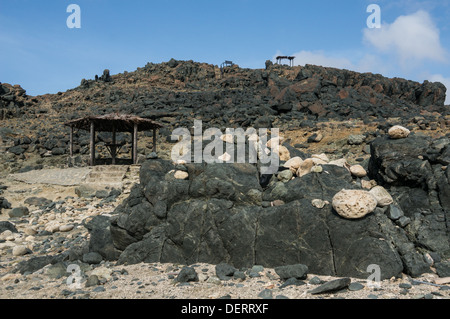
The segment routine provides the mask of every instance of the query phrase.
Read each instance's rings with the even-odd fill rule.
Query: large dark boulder
[[[434,140],[424,136],[411,136],[405,139],[392,140],[387,137],[382,137],[373,141],[371,145],[371,157],[369,165],[369,174],[388,189],[394,199],[399,205],[404,213],[411,221],[405,228],[411,242],[422,249],[437,253],[443,256],[450,256],[450,225],[449,221],[450,213],[450,185],[448,175],[448,167],[443,166],[441,161],[446,155],[446,151],[450,144],[450,140],[446,137]],[[417,268],[412,267],[410,272],[419,273],[426,267],[423,265]],[[422,262],[420,258],[408,256],[409,263],[415,260]]]
[[[249,191],[253,190],[262,191],[259,181],[258,172],[256,166],[249,164],[215,164],[205,165],[202,171],[193,178],[189,188],[189,193],[193,198],[204,197],[230,200],[238,204],[254,204],[252,197],[248,196]]]
[[[179,180],[163,180],[165,187],[155,187],[149,196],[144,194],[152,182],[134,188],[130,197],[117,209],[118,217],[112,221],[111,229],[112,241],[121,252],[118,263],[161,262],[176,262],[184,264],[192,264],[198,262],[219,263],[226,262],[238,268],[259,264],[268,267],[297,264],[306,264],[311,272],[329,275],[367,277],[366,269],[371,264],[379,264],[384,270],[383,277],[388,278],[398,275],[403,269],[401,258],[379,229],[377,218],[389,218],[373,215],[358,221],[346,220],[336,214],[330,204],[321,210],[311,205],[311,200],[317,198],[328,200],[343,187],[351,187],[351,177],[346,169],[326,165],[324,174],[310,174],[287,187],[295,193],[286,198],[287,205],[264,208],[247,199],[245,191],[251,189],[260,190],[257,171],[251,164],[213,164],[209,165],[195,165],[189,168],[190,177],[187,181],[188,197],[179,196],[177,201],[167,193],[175,190]],[[143,165],[149,171],[140,173],[145,179],[156,175],[163,179],[163,164],[156,162]],[[156,203],[166,202],[167,215],[158,217],[155,213]],[[209,182],[214,180],[228,183],[225,188],[210,186]],[[373,253],[367,254],[367,247]],[[151,166],[156,170],[152,175]]]
[[[174,262],[187,265],[201,262],[217,264],[226,263],[236,268],[250,267],[256,264],[268,267],[302,264],[308,267],[309,272],[326,275],[365,278],[369,276],[370,265],[380,266],[382,279],[390,278],[404,272],[415,277],[431,270],[424,257],[425,253],[446,258],[449,252],[448,211],[448,168],[444,170],[437,159],[446,148],[446,141],[433,142],[426,138],[413,136],[410,140],[394,140],[379,138],[372,143],[371,176],[388,189],[395,201],[394,206],[403,213],[401,218],[393,218],[389,209],[378,209],[362,218],[353,221],[339,216],[329,204],[319,209],[311,204],[314,199],[331,202],[334,195],[343,189],[359,189],[360,185],[345,168],[325,164],[321,173],[311,173],[284,183],[273,181],[264,191],[261,187],[257,166],[250,164],[197,164],[175,165],[165,160],[149,160],[142,165],[139,185],[134,186],[128,198],[116,209],[114,217],[96,220],[95,236],[91,236],[91,248],[105,257],[105,250],[117,255],[119,263],[128,264],[143,262]],[[177,170],[186,171],[189,176],[184,180],[177,180],[172,173]],[[268,207],[262,203],[275,202],[279,204]]]
[[[8,221],[0,221],[0,234],[5,231],[8,230],[14,233],[16,233],[18,232],[16,228],[13,224]]]
[[[106,260],[117,260],[119,255],[119,251],[115,247],[113,243],[112,237],[111,226],[111,221],[109,217],[103,216],[95,216],[84,224],[84,225],[88,230],[90,234],[89,248],[90,252],[95,252],[99,254]]]
[[[50,264],[54,265],[65,260],[68,256],[64,253],[56,255],[48,255],[33,257],[27,260],[24,260],[18,263],[12,272],[18,272],[22,275],[26,273],[32,273]]]
[[[8,149],[8,152],[12,153],[16,155],[20,155],[24,153],[26,151],[26,147],[25,149],[22,145],[19,145],[11,147]]]
[[[441,83],[437,82],[433,83],[428,81],[424,81],[424,83],[416,90],[415,94],[417,99],[416,101],[418,105],[422,106],[443,105],[445,101],[447,88]]]
[[[0,197],[0,212],[2,208],[3,209],[9,209],[11,208],[11,204],[8,201],[8,200],[3,197]]]
[[[265,209],[254,207],[229,208],[232,203],[217,199],[209,201],[194,200],[175,205],[168,215],[167,222],[151,230],[141,241],[131,244],[124,250],[119,259],[120,263],[157,262],[176,262],[184,264],[192,264],[198,262],[218,263],[227,262],[239,268],[258,264],[270,267],[302,263],[307,265],[311,272],[329,275],[367,277],[366,269],[371,264],[378,264],[384,270],[383,277],[388,278],[398,275],[403,269],[401,259],[395,250],[387,243],[379,232],[375,218],[364,220],[355,231],[354,222],[345,220],[333,213],[331,209],[320,210],[311,206],[309,201],[296,201],[287,205]],[[367,249],[371,249],[371,254],[367,254]]]
[[[369,164],[369,169],[372,176],[381,184],[398,185],[416,187],[427,186],[431,181],[433,173],[430,163],[426,160],[418,157],[425,153],[430,146],[430,140],[425,137],[421,137],[417,136],[406,139],[401,139],[393,140],[386,136],[374,140],[371,144],[371,158]]]

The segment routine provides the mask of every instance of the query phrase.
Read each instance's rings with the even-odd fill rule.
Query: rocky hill
[[[386,128],[386,120],[396,119],[398,124],[409,125],[424,130],[445,129],[449,123],[449,107],[444,105],[446,89],[441,83],[419,83],[402,79],[390,79],[376,74],[355,72],[309,65],[294,67],[266,64],[266,69],[243,69],[236,65],[221,69],[217,66],[189,61],[177,61],[173,59],[166,63],[157,64],[149,63],[133,72],[111,75],[108,70],[90,80],[83,79],[79,87],[64,92],[31,97],[18,85],[0,84],[0,117],[2,121],[0,132],[0,149],[23,159],[29,158],[30,153],[48,157],[68,153],[68,129],[62,125],[66,121],[88,115],[99,115],[114,112],[125,113],[158,120],[167,127],[159,132],[165,140],[175,127],[192,127],[194,119],[203,120],[205,127],[231,128],[242,127],[293,129],[315,129],[318,122],[341,121],[357,119]],[[86,154],[88,141],[87,132],[76,132],[77,146],[74,153]],[[20,169],[13,164],[3,168],[9,171]],[[11,155],[1,162],[12,161]],[[105,139],[101,135],[97,138],[100,143]],[[125,140],[130,143],[131,139],[124,135]]]
[[[131,113],[144,117],[157,118],[168,117],[183,125],[182,119],[194,114],[205,120],[211,119],[220,124],[251,125],[262,116],[266,117],[267,124],[273,123],[275,116],[283,114],[290,119],[302,119],[306,116],[330,119],[406,117],[417,115],[424,111],[445,113],[449,109],[444,107],[446,88],[442,84],[429,82],[419,83],[402,79],[389,79],[377,74],[355,72],[309,65],[290,68],[292,67],[268,64],[266,69],[242,69],[236,65],[222,69],[210,64],[171,60],[167,63],[155,64],[150,63],[135,71],[111,76],[108,70],[94,80],[83,79],[80,86],[67,92],[33,98],[27,97],[24,90],[18,86],[3,84],[0,90],[2,118],[18,117],[57,112],[65,119],[77,117],[87,113],[100,114],[112,111]]]

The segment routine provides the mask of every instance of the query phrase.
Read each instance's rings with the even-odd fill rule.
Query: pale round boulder
[[[188,179],[189,175],[187,172],[179,170],[177,170],[174,174],[175,179],[181,180],[185,180]]]
[[[278,149],[278,151],[279,157],[281,161],[287,161],[291,159],[289,150],[285,147],[286,146],[280,145]]]
[[[392,127],[391,127],[388,132],[389,136],[393,139],[401,139],[406,138],[409,136],[410,132],[411,131],[402,126],[397,125]]]
[[[258,142],[260,140],[258,134],[254,133],[253,133],[248,136],[248,140],[252,142]]]
[[[301,177],[305,175],[310,173],[312,168],[315,166],[314,162],[312,159],[308,158],[302,162],[297,172],[297,176]]]
[[[7,238],[12,237],[13,233],[11,230],[7,230],[3,231],[0,235],[0,240],[7,240]]]
[[[174,164],[175,165],[183,165],[187,163],[186,160],[179,159],[175,161]]]
[[[271,201],[271,205],[272,207],[281,206],[285,204],[284,201],[280,200],[276,200],[272,202]]]
[[[59,227],[59,231],[62,232],[68,232],[74,229],[74,225],[72,224],[68,224],[66,225],[62,225]]]
[[[31,253],[31,251],[25,246],[20,245],[18,246],[13,247],[12,252],[13,256],[22,256]]]
[[[55,221],[51,221],[46,224],[45,230],[52,233],[58,232],[60,227],[61,226],[59,222]]]
[[[301,164],[302,164],[303,160],[299,157],[293,157],[284,164],[283,167],[288,168],[294,173],[296,173]]]
[[[350,219],[358,219],[363,217],[373,212],[377,206],[377,201],[374,196],[367,191],[363,190],[346,190],[344,189],[339,192],[333,197],[332,202],[333,207],[339,215],[345,218]]]
[[[367,171],[360,165],[354,165],[350,167],[350,170],[351,174],[357,177],[361,178],[367,176]]]
[[[328,157],[325,153],[321,153],[323,154],[315,154],[311,155],[311,158],[314,159],[318,159],[322,161],[322,162],[318,164],[321,164],[328,163],[330,161]]]
[[[390,205],[394,202],[392,197],[384,187],[380,186],[374,186],[369,192],[374,196],[377,201],[377,205],[380,207],[385,207]]]
[[[316,165],[311,168],[311,172],[316,173],[322,173],[323,171],[323,167],[320,165]]]

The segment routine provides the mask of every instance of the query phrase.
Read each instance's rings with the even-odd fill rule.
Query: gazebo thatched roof
[[[95,127],[95,131],[112,132],[114,127],[116,132],[132,132],[134,129],[134,125],[137,124],[139,131],[143,131],[157,129],[164,127],[162,124],[152,120],[143,118],[136,116],[124,114],[111,113],[113,114],[109,114],[100,116],[89,116],[67,122],[64,125],[83,130],[89,131],[91,123],[93,122]]]

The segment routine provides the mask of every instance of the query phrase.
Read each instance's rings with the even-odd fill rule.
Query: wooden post
[[[157,148],[157,138],[156,133],[157,135],[157,130],[155,127],[153,130],[153,152],[155,152],[156,154]]]
[[[94,166],[95,164],[95,125],[93,121],[91,121],[90,126],[90,166]]]
[[[131,142],[131,147],[132,149],[131,154],[132,162],[134,162],[134,131],[131,131],[131,137],[132,135]]]
[[[116,128],[113,122],[112,140],[111,150],[112,160],[112,165],[115,165],[116,163]]]
[[[70,147],[69,145],[70,149],[70,157],[73,157],[73,134],[74,130],[73,126],[70,126]]]
[[[137,164],[137,150],[138,132],[138,124],[136,123],[134,124],[133,139],[133,164]]]

